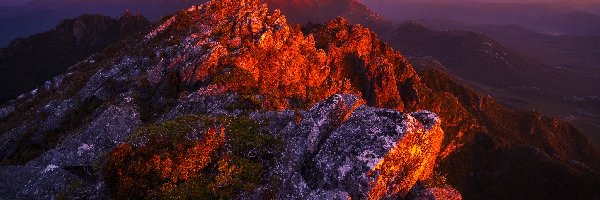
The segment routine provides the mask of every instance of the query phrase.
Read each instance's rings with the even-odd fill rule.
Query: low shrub
[[[253,192],[261,185],[276,185],[277,180],[266,180],[265,175],[266,170],[273,162],[274,154],[280,151],[283,145],[281,140],[260,130],[263,126],[248,117],[212,117],[193,115],[188,115],[171,120],[138,128],[130,139],[132,142],[120,145],[110,153],[109,157],[103,169],[104,178],[110,193],[115,199],[139,199],[143,198],[158,199],[230,199],[242,194]],[[142,138],[146,138],[147,142],[141,146],[135,146],[133,141],[137,141]],[[198,130],[202,130],[197,139],[193,139]],[[265,193],[273,192],[273,189],[267,189]]]

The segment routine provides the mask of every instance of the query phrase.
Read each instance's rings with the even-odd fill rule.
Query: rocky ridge
[[[222,0],[195,6],[167,20],[143,37],[123,42],[120,47],[93,56],[71,67],[67,72],[41,87],[5,105],[1,110],[1,175],[7,180],[18,175],[23,182],[1,182],[3,198],[149,198],[172,197],[184,198],[203,197],[228,198],[297,198],[356,199],[405,197],[417,182],[431,179],[444,135],[441,126],[442,122],[434,113],[423,111],[402,113],[403,110],[416,109],[416,89],[419,79],[406,59],[378,40],[374,33],[361,26],[350,26],[341,18],[322,26],[303,30],[298,26],[288,25],[284,16],[278,11],[270,13],[267,7],[257,1],[238,1]]]
[[[95,195],[120,194],[114,191],[137,191],[144,197],[179,196],[184,197],[209,196],[217,198],[304,197],[334,198],[399,195],[417,198],[448,195],[455,199],[461,195],[445,183],[444,178],[469,198],[521,198],[525,195],[550,198],[593,197],[598,193],[593,187],[598,184],[596,151],[576,129],[562,121],[544,117],[537,113],[521,112],[502,107],[489,97],[480,95],[456,81],[444,71],[422,67],[417,73],[404,57],[380,41],[372,31],[359,25],[352,25],[340,18],[324,24],[290,25],[280,11],[271,12],[256,1],[217,1],[201,6],[195,6],[167,20],[144,37],[123,42],[74,66],[53,81],[0,109],[3,165],[25,165],[5,168],[4,174],[21,170],[38,180],[41,169],[57,169],[67,181],[55,184],[42,181],[33,186],[23,187],[17,183],[3,188],[18,188],[6,193],[37,196],[31,191],[49,191],[46,196],[90,197]],[[375,150],[367,156],[337,148],[340,142],[362,150],[364,144],[351,140],[338,140],[340,135],[380,144],[380,139],[394,134],[387,121],[402,124],[411,117],[417,119],[418,134],[405,133],[393,149]],[[87,131],[100,130],[102,125],[116,124],[101,132],[122,134],[115,141],[99,144],[66,140]],[[79,161],[64,162],[59,154],[74,155],[90,153],[83,166],[44,165],[50,162],[65,163],[83,163]],[[437,113],[439,129],[421,115],[422,108]],[[367,140],[348,131],[355,125],[374,137]],[[359,125],[365,121],[385,124],[383,131]],[[103,116],[114,116],[134,124],[131,129]],[[383,155],[396,155],[379,165],[370,158],[379,158]],[[335,105],[346,105],[333,112],[318,111]],[[277,177],[295,177],[280,184]],[[330,156],[333,152],[344,153],[345,158]],[[131,158],[136,162],[124,162],[118,158]],[[364,103],[352,103],[358,96]],[[344,184],[352,178],[358,184]],[[315,178],[329,180],[324,183],[316,182]],[[306,140],[313,141],[311,146],[304,146]],[[335,126],[322,126],[325,121]],[[127,196],[112,196],[118,198],[134,198]],[[379,176],[374,181],[369,174]],[[366,180],[374,182],[365,187]],[[440,165],[434,168],[433,159]],[[414,153],[415,157],[402,157]]]
[[[509,85],[521,85],[526,84],[542,86],[550,85],[552,89],[560,89],[559,85],[582,84],[582,79],[573,79],[568,76],[557,77],[556,74],[567,75],[543,65],[538,62],[516,56],[492,40],[482,35],[463,31],[450,31],[444,34],[434,33],[413,22],[397,27],[365,18],[367,22],[349,18],[348,24],[361,23],[375,30],[387,42],[395,48],[410,56],[433,56],[441,61],[430,61],[432,57],[411,57],[410,62],[418,69],[417,73],[420,80],[414,85],[418,101],[416,109],[425,109],[437,113],[443,121],[442,125],[445,135],[438,172],[445,174],[449,182],[454,186],[468,199],[513,199],[527,197],[538,199],[561,199],[577,197],[585,199],[600,197],[600,193],[590,186],[600,185],[599,165],[596,158],[600,155],[597,147],[588,141],[581,132],[563,120],[544,116],[538,112],[528,112],[506,107],[489,96],[480,94],[466,85],[464,80],[457,80],[451,72],[459,68],[466,74],[471,74],[476,80],[488,76],[484,81]],[[290,6],[281,11],[289,17],[301,17],[292,21],[300,21],[308,19],[295,14],[304,10]],[[322,25],[307,24],[303,26],[304,33],[310,33],[311,29]],[[328,14],[327,10],[313,9],[314,16],[324,16]],[[347,1],[338,1],[338,8],[348,6]],[[361,16],[370,16],[369,10],[363,10]],[[483,69],[485,76],[476,76]],[[576,90],[588,88],[581,85]],[[496,77],[512,77],[503,80]],[[320,44],[327,46],[326,39]]]

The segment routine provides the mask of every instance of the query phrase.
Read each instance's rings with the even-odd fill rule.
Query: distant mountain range
[[[114,0],[92,1],[82,0],[32,0],[32,1],[18,6],[0,7],[0,47],[6,46],[9,42],[17,37],[23,37],[48,30],[57,24],[62,19],[74,18],[83,14],[100,14],[113,17],[117,17],[128,10],[134,14],[141,14],[152,21],[156,21],[162,17],[168,15],[195,4],[204,2],[195,0],[179,0],[175,1],[155,0],[122,0],[120,1]]]
[[[417,20],[425,18],[436,18],[461,22],[472,25],[488,24],[503,25],[518,24],[539,32],[548,34],[600,35],[600,5],[598,2],[594,3],[578,4],[566,1],[555,3],[537,3],[511,2],[507,3],[503,2],[485,2],[467,1],[463,2],[443,1],[436,1],[377,0],[373,1],[363,1],[366,5],[388,19],[397,23],[410,20]]]
[[[491,24],[471,25],[455,21],[439,19],[428,18],[417,20],[427,27],[436,30],[448,30],[457,29],[475,31],[489,36],[503,45],[520,54],[541,61],[546,64],[567,69],[585,76],[592,76],[596,77],[600,76],[600,66],[596,63],[600,63],[600,49],[596,48],[600,43],[600,36],[562,35],[549,35],[536,32],[521,25],[497,25]]]
[[[411,1],[407,0],[395,1],[384,0],[370,1],[325,0],[314,4],[307,4],[305,0],[285,0],[281,1],[265,0],[265,2],[286,11],[286,5],[292,5],[314,10],[321,15],[307,15],[303,12],[290,12],[290,18],[301,18],[313,21],[322,21],[334,17],[334,13],[349,12],[346,16],[353,21],[365,23],[363,19],[384,17],[394,23],[425,18],[441,18],[463,22],[470,24],[494,24],[498,25],[519,24],[539,32],[554,34],[600,35],[600,4],[592,2],[564,3],[539,3],[523,4],[523,2],[508,3],[482,2],[476,3],[472,1]],[[153,21],[161,17],[199,3],[206,2],[206,0],[181,0],[175,1],[153,0],[149,1],[133,0],[114,1],[116,0],[102,1],[61,0],[54,1],[48,0],[33,0],[26,3],[21,3],[17,6],[0,6],[0,47],[6,45],[16,37],[22,37],[45,31],[55,25],[59,20],[76,17],[82,14],[101,14],[116,17],[126,10],[144,15]],[[369,16],[357,16],[361,14],[373,14],[373,12],[361,12],[366,8],[362,3],[377,11],[379,15]],[[339,5],[339,8],[332,9],[334,5]],[[347,10],[341,6],[350,6]],[[328,12],[318,12],[321,9]],[[355,15],[354,19],[349,15]]]
[[[407,23],[398,27],[357,1],[349,0],[333,0],[313,2],[309,0],[288,0],[284,1],[266,1],[273,8],[280,8],[292,22],[303,24],[308,22],[321,23],[338,16],[343,16],[352,23],[359,23],[371,28],[380,34],[384,40],[411,56],[431,56],[439,60],[449,68],[450,72],[475,85],[481,90],[500,99],[504,99],[507,104],[526,109],[534,108],[545,113],[571,120],[590,135],[594,135],[600,128],[600,117],[594,102],[573,102],[569,99],[589,99],[599,95],[598,90],[600,71],[598,66],[600,54],[595,44],[600,43],[599,36],[587,36],[571,35],[555,36],[539,33],[519,25],[474,25],[464,22],[431,18],[431,16],[442,16],[444,12],[426,14],[432,10],[441,10],[464,9],[463,7],[449,6],[455,4],[441,4],[431,7],[421,7],[428,3],[402,2],[379,2],[378,6],[385,5],[392,6],[408,5],[409,12],[395,13],[410,17],[413,12],[417,16],[427,16],[412,26]],[[61,4],[41,0],[37,0],[13,9],[1,16],[25,16],[34,11],[44,13],[63,13],[66,9],[79,12],[114,12],[120,8],[149,13],[154,18],[191,5],[196,1],[158,2],[151,4],[140,4],[136,1],[127,1],[96,3],[73,1],[65,1]],[[531,11],[528,16],[536,16],[570,12],[551,4],[543,6],[530,5],[528,6],[508,4],[503,6],[511,12],[519,13]],[[473,4],[477,9],[468,11],[463,17],[474,19],[471,15],[495,16],[495,14],[475,13],[491,8],[485,4]],[[7,90],[3,95],[6,100],[52,76],[42,76],[46,78],[35,81],[33,85],[17,90]],[[17,22],[23,27],[34,28],[36,23],[7,20],[1,27]],[[445,31],[453,29],[471,30],[487,34],[493,38],[466,31],[456,31],[436,32],[424,27]],[[584,15],[585,23],[600,24],[593,21],[596,17]],[[385,8],[375,8],[386,14]],[[418,12],[420,8],[430,10],[426,12]],[[39,22],[39,17],[30,19]],[[3,31],[19,30],[7,28]],[[59,70],[50,75],[56,75]],[[558,110],[554,107],[564,107]],[[595,140],[600,141],[600,135]]]
[[[58,75],[65,72],[67,68],[112,44],[132,35],[146,30],[151,26],[150,22],[140,15],[135,16],[128,13],[116,19],[107,16],[97,15],[84,15],[77,18],[64,20],[51,30],[25,38],[13,40],[7,48],[0,48],[0,91],[0,102],[5,102],[14,98],[25,91],[29,91]]]
[[[600,72],[597,50],[594,45],[599,37],[571,35],[553,36],[531,31],[514,29],[520,25],[507,26],[493,25],[499,28],[488,31],[484,28],[492,25],[469,25],[454,21],[425,19],[423,23],[416,21],[396,25],[380,17],[374,18],[364,18],[360,21],[355,21],[343,9],[326,11],[316,9],[312,14],[316,16],[342,16],[348,18],[351,23],[360,23],[376,30],[385,41],[408,56],[421,57],[429,57],[439,60],[449,72],[462,79],[468,84],[475,87],[480,91],[493,96],[505,104],[523,109],[537,110],[547,114],[571,120],[599,145],[600,143],[600,108],[594,100],[600,93],[600,80],[597,76]],[[369,9],[363,9],[358,12],[351,12],[355,16],[379,16]],[[307,8],[301,6],[284,9],[284,13],[302,13]],[[356,1],[338,1],[340,9],[356,3]],[[483,34],[472,31],[488,33],[499,38],[501,43]],[[311,21],[311,18],[289,15],[293,17],[299,17],[300,21]],[[580,101],[574,102],[569,99],[593,99],[590,101]],[[434,31],[424,26],[430,26],[442,31]],[[397,5],[390,3],[389,8]]]
[[[435,32],[418,23],[409,22],[400,26],[386,36],[392,45],[408,55],[421,57],[430,56],[437,58],[448,67],[451,71],[464,79],[498,88],[528,86],[532,87],[545,88],[553,87],[557,91],[574,92],[571,88],[592,89],[583,85],[572,85],[579,84],[580,80],[570,77],[569,72],[553,68],[534,60],[522,57],[504,47],[492,39],[478,33],[458,30]],[[567,83],[559,85],[557,83]]]
[[[367,197],[414,198],[424,193],[469,199],[591,199],[599,197],[600,174],[599,149],[564,118],[548,117],[539,112],[508,107],[531,104],[548,113],[553,109],[574,110],[553,105],[557,99],[594,105],[599,99],[581,95],[594,93],[593,79],[519,54],[485,35],[461,30],[435,31],[415,22],[393,25],[356,1],[323,1],[295,0],[272,2],[281,12],[271,12],[257,1],[216,0],[202,6],[193,6],[161,21],[143,34],[134,35],[100,51],[98,43],[98,31],[79,31],[67,22],[63,32],[51,31],[40,40],[34,36],[12,44],[45,44],[67,38],[75,48],[88,47],[93,55],[68,68],[40,69],[60,74],[53,81],[0,106],[0,175],[21,180],[12,182],[0,181],[0,197],[13,198],[60,197],[71,198],[112,197],[116,198],[205,197],[223,198],[252,197],[300,198]],[[14,49],[6,52],[33,52],[28,46],[12,45]],[[135,30],[115,28],[119,40]],[[115,19],[96,16],[91,19],[113,23]],[[53,62],[55,57],[40,57],[35,62]],[[19,72],[19,67],[13,65],[4,69]],[[96,30],[96,22],[84,26]],[[23,56],[16,60],[23,62],[29,59]],[[44,52],[55,50],[35,47]],[[395,138],[402,131],[406,137]],[[372,160],[385,156],[388,160]],[[71,189],[72,182],[81,183]]]
[[[511,27],[505,27],[501,31],[497,31],[507,44],[512,44],[517,49],[524,51],[531,50],[524,47],[536,47],[529,53],[538,53],[539,58],[547,58],[543,62],[517,53],[488,37],[478,33],[459,30],[433,31],[416,22],[408,22],[389,32],[384,37],[390,44],[409,56],[424,57],[430,57],[439,60],[443,65],[445,69],[481,91],[491,95],[504,104],[514,106],[521,109],[536,110],[555,116],[570,120],[578,125],[591,139],[600,144],[600,137],[597,133],[600,129],[599,107],[594,97],[600,94],[600,80],[597,75],[600,70],[588,64],[588,68],[583,67],[564,65],[552,65],[553,61],[574,64],[579,63],[568,61],[578,58],[586,58],[595,59],[593,55],[594,49],[585,50],[585,46],[595,40],[585,41],[594,37],[545,36],[537,33],[530,39],[509,39],[505,37],[523,36],[528,37],[524,34],[510,34]],[[566,46],[579,51],[578,53],[563,55],[567,58],[554,58],[550,56],[560,56],[567,48],[557,48],[557,46],[543,46],[548,45]],[[571,101],[582,98],[591,100]],[[535,41],[549,41],[541,44]]]
[[[325,0],[321,1],[307,0],[263,0],[273,9],[280,9],[285,13],[292,22],[302,24],[310,22],[315,23],[323,23],[335,18],[341,16],[353,23],[364,25],[377,30],[381,31],[391,24],[382,17],[371,10],[363,4],[355,0]],[[305,12],[308,10],[312,12]]]

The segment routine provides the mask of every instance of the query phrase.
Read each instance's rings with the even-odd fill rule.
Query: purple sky
[[[0,0],[0,6],[5,6],[18,5],[23,4],[32,0]]]
[[[429,2],[502,2],[523,3],[537,3],[560,2],[568,2],[591,3],[600,4],[600,0],[358,0],[367,4],[379,2],[384,1],[406,1]],[[31,1],[33,0],[0,0],[0,6],[13,5],[18,5]]]
[[[388,2],[392,1],[393,2],[403,1],[422,2],[478,2],[489,3],[493,2],[496,3],[500,2],[521,3],[540,3],[561,2],[566,2],[571,3],[575,2],[582,3],[594,3],[599,4],[600,0],[358,0],[364,3]]]

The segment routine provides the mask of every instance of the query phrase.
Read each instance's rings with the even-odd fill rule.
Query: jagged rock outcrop
[[[353,198],[364,199],[379,199],[405,196],[417,181],[427,179],[431,175],[443,136],[443,132],[439,127],[440,120],[434,114],[427,112],[404,114],[394,110],[373,108],[361,105],[356,97],[348,95],[335,95],[328,100],[317,104],[304,115],[302,121],[295,127],[292,123],[286,127],[284,137],[286,141],[292,141],[286,148],[284,155],[293,159],[287,159],[283,177],[291,177],[286,187],[292,189],[285,192],[285,198],[324,198],[328,199],[334,197],[344,198],[349,195]],[[305,184],[309,188],[301,188]]]
[[[148,34],[147,39],[152,40],[161,35],[178,35],[171,39],[182,43],[174,48],[186,54],[179,54],[175,62],[158,64],[153,72],[152,77],[159,77],[169,73],[177,74],[176,78],[183,86],[191,88],[201,85],[222,84],[226,89],[251,93],[255,90],[266,97],[271,107],[281,108],[299,106],[293,104],[299,102],[310,105],[335,93],[350,93],[363,96],[369,105],[381,106],[403,110],[405,104],[414,105],[417,101],[413,85],[417,85],[416,73],[402,56],[380,41],[372,31],[359,25],[349,26],[344,19],[335,20],[322,27],[313,27],[305,29],[306,37],[299,27],[288,25],[285,17],[277,10],[270,15],[266,6],[262,6],[256,1],[251,1],[240,7],[234,3],[212,4],[192,9],[187,14],[174,17],[154,32]],[[400,90],[405,90],[404,96],[400,96]],[[157,78],[150,82],[161,82]]]
[[[237,198],[323,199],[421,197],[442,196],[461,197],[444,180],[445,173],[451,174],[448,182],[459,184],[458,191],[476,194],[472,188],[521,189],[497,184],[491,186],[473,183],[474,177],[495,175],[501,169],[515,170],[510,162],[523,162],[535,157],[533,166],[547,166],[539,164],[548,161],[560,168],[574,172],[559,174],[561,178],[581,172],[592,187],[596,185],[593,162],[588,162],[595,154],[593,148],[567,149],[571,146],[585,143],[569,125],[507,109],[461,85],[446,74],[435,71],[416,72],[406,59],[379,40],[374,33],[359,25],[350,25],[340,18],[323,25],[310,24],[303,27],[289,24],[280,11],[271,12],[256,0],[217,0],[180,12],[143,36],[124,42],[72,66],[68,71],[41,87],[0,108],[0,174],[18,172],[37,186],[26,185],[22,182],[3,182],[2,196],[50,198],[54,195],[76,198],[188,198],[201,197],[218,199]],[[60,181],[50,183],[40,175],[48,167]],[[534,127],[526,131],[543,134],[542,140],[520,134],[521,130]],[[546,138],[553,127],[567,133]],[[544,152],[546,147],[560,150],[552,157]],[[506,160],[502,159],[504,155],[527,155]],[[563,162],[570,158],[576,161],[569,163]]]
[[[406,197],[414,184],[431,178],[444,135],[439,118],[431,112],[423,111],[406,114],[400,112],[417,104],[415,86],[418,82],[415,72],[405,59],[377,39],[374,33],[361,26],[349,26],[343,18],[303,31],[300,27],[287,24],[286,19],[279,11],[269,12],[268,8],[255,0],[221,0],[193,7],[176,15],[145,35],[95,55],[73,66],[63,75],[1,108],[0,173],[7,177],[14,171],[24,182],[2,182],[1,197],[12,198],[151,198],[172,197],[257,198],[261,197],[318,199],[368,199]]]
[[[276,197],[310,199],[345,199],[349,197],[361,199],[399,196],[406,195],[409,189],[419,180],[428,178],[433,169],[433,162],[437,156],[444,133],[439,129],[440,121],[434,114],[427,112],[404,114],[394,110],[374,108],[362,105],[360,98],[350,95],[335,95],[329,99],[319,103],[310,110],[303,112],[301,121],[296,123],[292,112],[288,111],[250,114],[255,121],[271,121],[265,131],[283,142],[284,147],[280,153],[275,153],[274,163],[265,167],[265,180],[277,179],[282,183],[272,186],[270,182],[261,182],[262,186],[277,189]],[[0,192],[3,198],[25,198],[48,199],[62,195],[67,197],[94,198],[106,198],[104,191],[104,184],[92,167],[100,156],[99,152],[106,152],[106,147],[116,148],[117,143],[130,135],[129,127],[135,126],[137,113],[126,109],[136,108],[124,103],[121,108],[110,107],[93,122],[88,129],[63,142],[60,146],[23,166],[0,167],[0,173],[7,178],[18,178],[24,182],[2,181],[3,188]],[[140,188],[146,191],[134,190],[135,194],[119,190],[118,197],[123,198],[127,195],[143,195],[138,197],[159,197],[151,191],[157,192],[150,186]],[[125,178],[124,174],[144,173],[137,168],[129,168],[127,164],[120,164],[119,173],[109,179]],[[228,140],[235,140],[235,133],[225,129],[221,137],[227,138],[227,144],[237,144]],[[192,134],[203,127],[220,125],[209,125],[198,120],[193,131],[184,134]],[[253,197],[266,195],[264,191],[260,190],[240,196]],[[124,182],[118,182],[116,188],[129,189]],[[207,147],[208,141],[198,140],[199,147]],[[173,170],[179,173],[185,165],[175,165]],[[214,106],[213,110],[223,109],[227,106]],[[280,126],[284,129],[271,128],[271,126]],[[140,177],[150,177],[154,175],[148,174]],[[112,155],[111,159],[117,159],[116,154]],[[145,184],[141,181],[130,184]],[[217,150],[228,152],[227,148]],[[200,133],[199,138],[207,137]],[[187,152],[205,152],[196,150]],[[127,120],[132,117],[133,123]],[[96,127],[104,124],[104,128]],[[128,159],[141,158],[137,156]],[[207,114],[201,112],[193,114]]]
[[[302,111],[300,122],[295,121],[293,112],[287,111],[262,113],[256,112],[251,114],[252,121],[260,122],[269,121],[263,133],[278,139],[283,147],[279,152],[272,152],[272,163],[263,166],[262,174],[254,187],[263,189],[245,192],[237,198],[252,197],[265,197],[273,194],[275,198],[324,199],[345,199],[349,197],[360,199],[405,196],[417,181],[428,178],[433,168],[433,162],[437,156],[443,133],[439,128],[440,121],[434,114],[427,112],[404,114],[394,110],[373,108],[361,104],[357,97],[350,95],[335,95],[325,101],[320,102],[308,111]],[[151,184],[140,180],[135,177],[153,177],[152,173],[144,176],[135,163],[126,160],[144,158],[141,153],[155,147],[119,147],[112,157],[116,163],[108,167],[112,173],[119,171],[111,180],[116,181],[114,189],[119,198],[124,198],[128,195],[125,191],[136,190],[135,198],[149,198],[170,194],[163,190],[176,191],[181,189],[181,185],[170,185],[170,177],[191,182],[198,178],[191,174],[181,177],[181,170],[188,170],[183,160],[172,157],[174,163],[163,161],[143,161],[150,163],[155,162],[162,163],[156,172],[167,179],[158,182],[160,187],[155,188],[151,186],[140,188],[130,184]],[[225,146],[234,145],[233,149],[215,146],[210,149],[211,153],[194,159],[208,161],[203,164],[198,164],[201,170],[209,167],[213,163],[218,163],[220,171],[222,163],[219,159],[240,159],[236,153],[235,146],[238,135],[235,126],[219,123],[210,125],[200,120],[189,124],[200,132],[199,138],[210,137],[211,129],[205,131],[206,127],[224,127],[221,134],[225,141]],[[260,156],[262,150],[257,147],[243,153]],[[194,197],[193,193],[174,193],[183,197]],[[210,193],[204,195],[215,197],[224,197],[219,193]],[[199,186],[200,191],[213,187],[209,184],[205,186]],[[216,177],[231,176],[218,171]],[[225,157],[211,157],[210,154],[225,154]],[[415,142],[414,138],[429,141],[424,143]],[[200,140],[205,148],[208,144],[205,140]],[[220,178],[215,178],[215,184],[219,184]],[[226,177],[233,180],[239,177]],[[131,178],[136,182],[128,183]],[[278,181],[277,183],[262,180]],[[131,151],[140,153],[126,153]],[[204,177],[207,181],[212,179]]]

